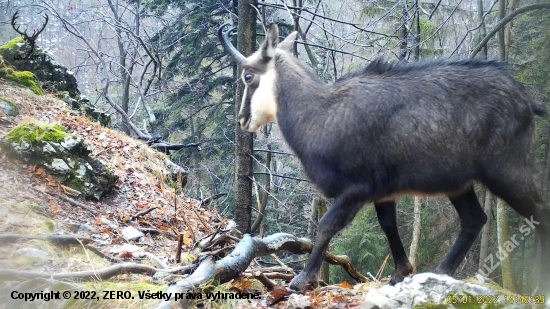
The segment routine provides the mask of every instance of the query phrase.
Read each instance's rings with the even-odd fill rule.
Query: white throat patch
[[[277,108],[275,90],[276,77],[275,64],[273,60],[267,64],[266,73],[261,75],[259,85],[252,96],[250,103],[250,123],[248,129],[251,132],[255,132],[261,127],[271,122],[276,122]]]

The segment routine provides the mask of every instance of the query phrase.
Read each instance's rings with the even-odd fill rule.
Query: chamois
[[[303,271],[291,281],[291,288],[299,290],[315,282],[330,239],[353,219],[365,203],[373,202],[382,228],[388,239],[395,264],[391,282],[396,283],[413,272],[397,229],[395,197],[403,194],[420,195],[447,195],[460,217],[461,229],[452,247],[435,272],[451,275],[463,260],[487,219],[473,189],[473,182],[481,183],[534,225],[541,241],[542,257],[550,258],[550,208],[544,205],[536,189],[534,175],[534,115],[545,115],[545,109],[534,102],[501,62],[474,60],[430,61],[411,63],[389,63],[379,60],[373,62],[361,71],[342,77],[331,85],[324,84],[312,71],[289,53],[296,39],[296,31],[279,43],[278,27],[272,24],[260,49],[248,57],[242,56],[231,43],[224,24],[217,32],[225,49],[242,67],[242,78],[245,88],[238,119],[242,129],[252,132],[272,121],[276,121],[286,141],[301,161],[308,176],[327,197],[335,198],[333,205],[322,218],[311,255]],[[541,274],[538,291],[550,296],[550,263],[539,258],[537,269]]]

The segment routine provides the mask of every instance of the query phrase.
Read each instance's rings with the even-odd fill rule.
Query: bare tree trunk
[[[315,239],[316,227],[327,210],[327,201],[321,196],[315,196],[312,202],[312,211],[310,217],[310,221],[308,226],[307,235],[310,239]],[[321,266],[320,273],[320,279],[328,283],[329,281],[329,263],[323,262]]]
[[[293,30],[294,31],[299,31],[300,27],[299,26],[299,15],[295,15],[293,21],[294,21]],[[293,0],[293,6],[295,7],[299,7],[301,8],[303,4],[303,1],[301,0]],[[295,41],[293,49],[293,53],[295,57],[298,57],[297,44]],[[301,11],[297,10],[294,12],[297,14]]]
[[[480,40],[484,38],[486,35],[486,27],[485,23],[483,19],[484,12],[483,5],[483,0],[478,0],[478,19],[480,23]],[[484,59],[487,59],[487,44],[484,44],[481,50],[481,54]]]
[[[484,271],[485,260],[489,253],[489,245],[491,226],[492,215],[493,199],[493,195],[487,188],[486,190],[484,206],[484,210],[487,216],[487,223],[483,226],[481,238],[480,251],[479,268],[480,272]]]
[[[512,292],[516,292],[516,288],[513,276],[513,270],[509,254],[505,251],[504,243],[509,240],[508,227],[508,220],[504,202],[500,199],[498,199],[497,206],[497,227],[498,245],[502,259],[501,260],[501,268],[503,284],[503,287]],[[500,56],[500,61],[506,61],[506,49],[504,33],[504,28],[501,28],[498,35],[499,42]],[[499,19],[502,20],[505,16],[506,0],[499,0]]]
[[[259,207],[259,211],[258,215],[251,228],[251,233],[255,233],[260,226],[265,212],[268,200],[270,190],[271,180],[270,173],[272,156],[271,152],[267,152],[266,157],[266,164],[267,170],[266,170],[264,190],[261,201]],[[270,151],[272,150],[271,144],[267,143],[267,149]],[[266,135],[267,133],[267,127],[266,129]]]
[[[320,270],[320,279],[328,283],[329,281],[330,274],[329,273],[329,264],[325,261],[323,261]],[[318,222],[320,222],[321,218],[324,216],[327,211],[327,203],[325,199],[319,195],[318,199],[319,201]]]
[[[253,163],[252,159],[253,149],[253,134],[242,130],[237,122],[236,125],[236,163],[234,220],[237,224],[238,229],[243,233],[249,232],[251,227],[252,187]],[[237,47],[240,52],[247,56],[253,53],[256,43],[256,12],[257,0],[245,0],[238,2],[238,13],[239,19],[238,28]],[[237,103],[235,109],[235,119],[238,119],[239,106],[242,99],[244,88],[243,84],[239,81],[237,88]],[[239,64],[237,76],[240,76],[242,69]]]
[[[504,203],[501,199],[498,199],[497,206],[497,227],[498,243],[500,252],[499,254],[501,261],[501,269],[502,273],[503,287],[508,290],[515,293],[516,292],[516,288],[513,275],[513,270],[509,253],[506,252],[504,243],[509,240],[508,225],[508,221],[507,217],[506,210]]]
[[[408,12],[406,0],[403,0],[403,8],[402,12],[403,16],[402,17],[403,21],[401,26],[400,37],[401,41],[400,48],[399,60],[402,61],[402,60],[406,60],[408,48],[407,40],[408,32],[406,22],[407,24],[408,16]]]
[[[511,43],[511,30],[513,26],[513,21],[510,21],[505,28],[504,38],[505,44],[505,60],[508,62]],[[510,13],[512,13],[515,9],[519,0],[510,0],[509,5]]]
[[[500,60],[505,62],[506,58],[505,42],[504,35],[505,31],[503,26],[498,32],[499,51],[500,55]],[[499,4],[498,15],[500,20],[502,20],[505,16],[506,4],[506,0],[499,0]]]
[[[415,59],[417,62],[420,58],[420,42],[421,37],[420,18],[420,12],[419,1],[417,0],[416,1],[415,5],[416,9],[416,26],[415,43],[415,47],[414,51]]]
[[[413,268],[413,274],[417,272],[417,265],[419,249],[420,241],[421,237],[422,221],[422,217],[421,213],[422,207],[421,208],[422,201],[422,197],[415,196],[414,201],[414,213],[413,234],[413,238],[411,243],[409,256],[410,262]]]
[[[317,196],[315,196],[311,204],[311,208],[312,208],[310,217],[310,221],[308,225],[307,236],[307,237],[311,239],[315,239],[316,227],[318,225],[319,217],[319,203],[320,198]]]
[[[469,58],[474,58],[479,52],[496,33],[503,29],[504,26],[515,18],[516,16],[530,11],[544,9],[550,9],[550,3],[539,3],[537,4],[529,5],[519,8],[513,12],[507,15],[502,19],[493,28],[481,41],[474,49],[471,54]]]

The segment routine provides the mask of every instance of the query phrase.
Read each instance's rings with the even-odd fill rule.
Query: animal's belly
[[[442,191],[438,191],[434,192],[432,191],[412,190],[406,190],[400,191],[393,193],[381,198],[376,199],[375,202],[384,202],[391,201],[402,195],[413,196],[424,197],[447,196],[454,196],[458,195],[462,193],[473,184],[470,182],[464,185],[463,187],[456,190]]]

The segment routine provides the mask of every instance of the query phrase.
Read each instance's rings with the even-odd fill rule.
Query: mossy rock
[[[6,45],[0,46],[0,56],[2,56],[5,60],[6,61],[10,61],[7,59],[14,59],[18,51],[25,45],[25,40],[21,37],[19,37],[12,40],[8,43]]]
[[[84,110],[86,111],[86,114],[91,120],[99,122],[101,126],[106,127],[110,124],[111,120],[110,116],[107,114],[98,110],[91,106],[85,106]]]
[[[45,89],[51,91],[67,91],[73,96],[77,96],[79,93],[76,79],[73,74],[60,64],[53,60],[53,56],[42,49],[36,47],[31,55],[28,55],[29,48],[23,38],[16,38],[5,45],[0,47],[0,54],[6,63],[13,67],[16,71],[27,71],[31,72],[42,82]]]
[[[26,71],[19,72],[15,71],[5,77],[8,79],[16,82],[21,85],[25,86],[33,91],[35,94],[40,95],[44,95],[45,93],[41,86],[40,85],[37,78],[36,77],[33,73]]]
[[[111,120],[110,116],[103,112],[98,110],[85,96],[79,95],[73,97],[69,92],[65,91],[60,94],[61,99],[66,103],[74,110],[79,110],[85,112],[86,116],[93,121],[99,122],[101,126],[106,127],[110,124]]]
[[[6,138],[8,142],[26,142],[30,143],[41,142],[52,142],[59,143],[63,142],[65,138],[69,136],[74,138],[78,138],[74,135],[68,134],[63,126],[57,125],[39,125],[32,123],[26,123],[18,126],[13,129],[7,134]]]
[[[0,67],[0,77],[3,78],[14,81],[17,83],[30,89],[36,94],[41,95],[45,95],[44,91],[41,86],[36,77],[33,73],[26,71],[19,72],[12,69],[4,66],[5,67]]]
[[[0,97],[0,110],[2,110],[6,115],[11,116],[15,116],[19,115],[19,108],[16,102]]]
[[[6,67],[1,67],[0,70],[0,77],[5,78],[6,78],[14,72],[13,69]]]
[[[57,125],[41,125],[33,123],[24,123],[14,128],[0,141],[0,145],[9,156],[19,159],[26,163],[40,166],[65,185],[83,193],[86,198],[98,200],[112,189],[118,179],[113,172],[96,159],[89,157],[90,151],[82,138],[72,134],[67,133],[64,127]]]

